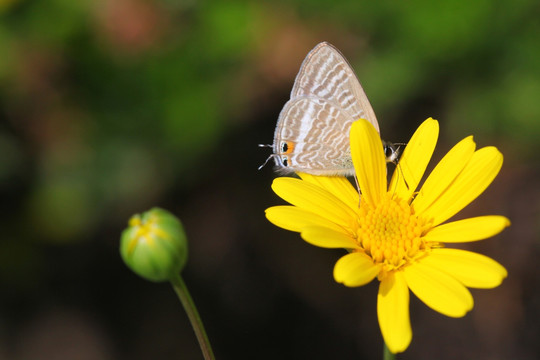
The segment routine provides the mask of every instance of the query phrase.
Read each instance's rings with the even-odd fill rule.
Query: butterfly
[[[327,42],[322,42],[315,46],[308,54],[302,64],[292,89],[290,99],[284,106],[279,116],[274,136],[273,153],[261,167],[272,157],[275,162],[277,171],[281,173],[302,172],[315,175],[340,176],[351,176],[355,174],[350,151],[349,134],[352,123],[360,118],[367,119],[378,132],[379,127],[375,114],[363,89],[351,66],[341,53],[332,45]],[[384,148],[387,161],[397,163],[399,149],[393,144],[385,143]]]

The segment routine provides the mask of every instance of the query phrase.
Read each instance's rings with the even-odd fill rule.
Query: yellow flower
[[[334,268],[335,281],[351,287],[364,285],[376,278],[380,281],[377,305],[379,324],[384,340],[392,353],[405,351],[413,337],[409,317],[409,289],[430,308],[450,317],[462,317],[473,308],[473,298],[467,288],[492,288],[498,286],[507,275],[505,268],[491,258],[469,251],[445,247],[445,243],[457,243],[481,240],[497,234],[511,224],[507,218],[493,215],[476,217],[442,224],[470,203],[487,188],[500,170],[503,160],[502,154],[493,146],[476,150],[472,137],[467,137],[453,147],[434,169],[417,192],[418,186],[436,145],[439,129],[437,121],[429,118],[419,127],[407,145],[388,185],[387,170],[381,139],[371,124],[362,119],[352,125],[350,136],[352,158],[362,197],[346,178],[317,176],[300,173],[300,179],[282,177],[274,180],[272,190],[293,206],[275,206],[266,210],[266,216],[270,222],[285,229],[298,232],[305,241],[314,245],[327,248],[345,248],[349,253],[338,260]]]

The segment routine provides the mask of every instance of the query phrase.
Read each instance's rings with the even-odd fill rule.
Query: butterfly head
[[[397,164],[401,153],[400,149],[402,144],[400,143],[392,143],[384,141],[383,140],[384,155],[385,153],[386,162],[390,163]]]

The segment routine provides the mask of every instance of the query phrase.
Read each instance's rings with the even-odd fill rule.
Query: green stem
[[[208,337],[206,333],[201,319],[194,302],[190,295],[186,285],[180,275],[178,275],[170,280],[172,285],[184,308],[187,314],[195,333],[205,360],[215,360],[215,358]]]
[[[392,353],[391,353],[386,344],[387,343],[384,343],[383,352],[383,360],[394,360],[396,359],[396,355]]]

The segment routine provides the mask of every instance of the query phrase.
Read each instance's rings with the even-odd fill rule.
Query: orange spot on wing
[[[295,143],[291,141],[287,141],[286,143],[287,145],[287,150],[282,154],[290,154],[294,151],[295,145]]]

